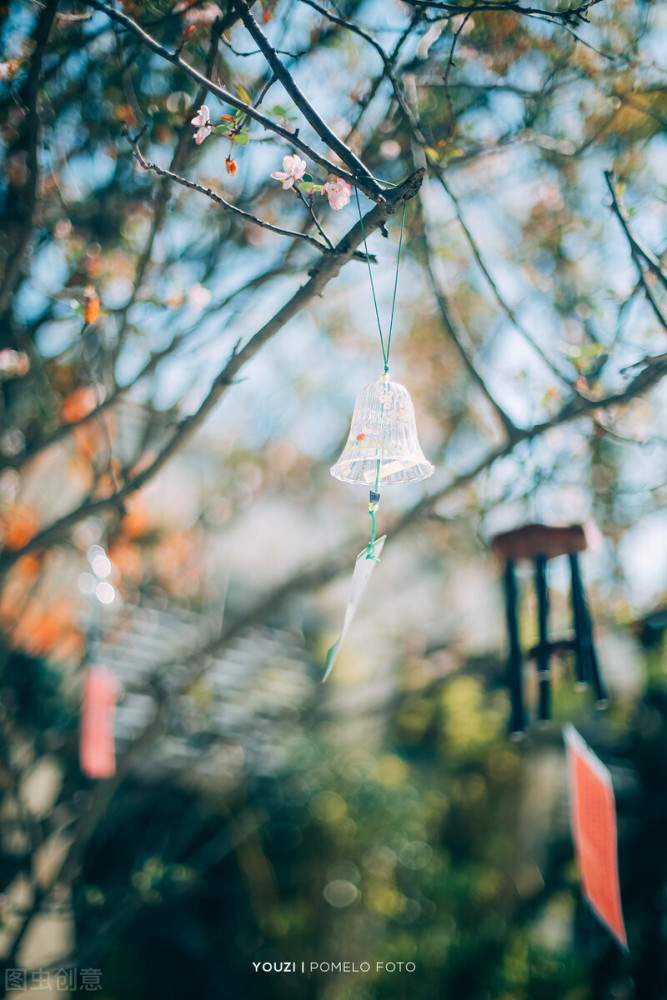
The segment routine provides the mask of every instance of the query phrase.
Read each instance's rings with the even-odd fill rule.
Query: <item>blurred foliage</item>
[[[667,705],[663,694],[642,700],[626,727],[589,726],[591,736],[634,780],[618,783],[619,847],[630,955],[622,955],[581,901],[563,812],[566,792],[546,783],[525,793],[536,767],[561,755],[555,736],[520,745],[506,743],[496,695],[485,695],[482,679],[468,674],[438,684],[432,695],[439,706],[436,738],[405,750],[397,743],[371,755],[303,733],[290,746],[288,770],[272,779],[251,782],[234,804],[207,804],[173,786],[129,787],[118,798],[91,848],[77,910],[84,951],[88,946],[104,965],[112,995],[176,997],[185,988],[217,996],[353,997],[398,998],[405,995],[406,979],[415,998],[452,994],[469,997],[520,998],[663,996],[664,956],[660,947],[665,874],[661,832],[665,818],[664,775],[667,764]],[[200,879],[184,860],[198,857],[231,829],[230,809],[236,816],[250,812],[261,824],[262,840],[255,834]],[[557,820],[537,855],[524,840],[531,816],[519,821],[522,808],[542,810],[541,797]],[[301,962],[370,963],[372,972],[343,975],[301,971]],[[415,973],[376,971],[376,962],[415,962]],[[277,972],[255,972],[251,963],[269,963]],[[453,712],[468,711],[465,733]],[[297,961],[298,971],[280,972],[281,964]],[[124,913],[119,934],[112,917]],[[471,713],[471,699],[476,701],[481,714]]]

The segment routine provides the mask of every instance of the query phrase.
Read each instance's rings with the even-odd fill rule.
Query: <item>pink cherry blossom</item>
[[[4,379],[23,376],[30,370],[30,361],[26,352],[18,352],[12,349],[7,348],[0,350],[0,381]]]
[[[195,136],[195,142],[199,145],[210,135],[213,130],[213,126],[210,120],[210,114],[208,106],[202,105],[195,116],[191,121],[192,125],[199,126]]]
[[[328,181],[323,187],[321,192],[327,196],[331,208],[335,210],[339,210],[345,207],[350,201],[352,193],[352,187],[345,181],[341,178],[336,178],[332,181]]]
[[[178,4],[174,9],[177,12],[183,14],[183,20],[186,24],[207,27],[211,27],[215,21],[220,15],[220,8],[215,3],[208,3],[197,9],[184,2]]]
[[[271,173],[271,177],[283,182],[282,186],[285,190],[293,187],[304,175],[307,165],[297,154],[292,155],[288,155],[283,158],[283,171],[275,171]]]

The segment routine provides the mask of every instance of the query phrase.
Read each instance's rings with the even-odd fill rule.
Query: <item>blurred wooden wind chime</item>
[[[592,687],[598,705],[606,704],[606,694],[600,673],[594,642],[591,618],[588,608],[579,563],[579,554],[588,547],[584,526],[577,524],[563,527],[540,524],[530,524],[497,535],[492,539],[492,548],[504,565],[504,581],[506,616],[509,647],[506,677],[511,699],[510,734],[519,735],[527,728],[527,720],[523,692],[523,662],[519,631],[519,594],[516,575],[516,562],[527,559],[533,563],[538,619],[538,642],[526,655],[536,663],[538,686],[537,719],[542,722],[551,717],[551,656],[574,653],[577,683]],[[573,633],[566,637],[551,641],[548,634],[549,602],[547,579],[548,560],[566,555],[570,566]]]
[[[528,726],[528,718],[524,703],[523,665],[519,629],[519,593],[515,565],[520,561],[532,561],[537,604],[538,642],[526,655],[535,661],[537,680],[537,719],[543,723],[551,717],[551,678],[550,663],[553,656],[574,654],[576,678],[579,684],[591,688],[599,706],[606,704],[606,692],[601,676],[594,643],[592,623],[580,570],[579,555],[589,546],[583,525],[553,526],[532,523],[495,536],[492,541],[493,550],[503,563],[506,615],[509,644],[506,678],[510,693],[511,708],[509,730],[513,737],[520,737]],[[582,894],[595,915],[624,951],[628,950],[622,904],[618,860],[616,805],[611,772],[569,723],[563,733],[566,750],[571,829]],[[573,631],[570,635],[557,639],[549,638],[549,599],[547,573],[548,561],[562,556],[567,556],[570,570]]]

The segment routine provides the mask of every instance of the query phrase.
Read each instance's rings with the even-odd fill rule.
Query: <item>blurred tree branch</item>
[[[400,185],[388,192],[386,198],[367,213],[363,221],[355,224],[337,245],[336,252],[327,254],[311,269],[309,279],[268,322],[263,325],[241,348],[235,347],[224,368],[215,378],[207,395],[195,413],[181,419],[167,442],[145,468],[128,478],[118,491],[107,497],[86,499],[78,507],[41,530],[24,546],[13,552],[4,552],[0,558],[0,572],[5,572],[24,554],[51,544],[82,519],[110,508],[122,509],[124,500],[141,488],[156,475],[183,444],[199,428],[233,382],[244,365],[302,309],[314,298],[320,294],[326,286],[354,256],[357,247],[362,243],[364,229],[367,236],[383,226],[387,219],[416,195],[423,180],[423,171],[416,171]]]
[[[456,476],[442,487],[422,499],[387,524],[385,529],[389,539],[395,539],[415,523],[428,516],[439,503],[465,487],[500,460],[509,456],[519,443],[539,438],[556,428],[597,413],[625,405],[655,386],[667,375],[667,356],[663,356],[634,377],[625,389],[599,399],[592,399],[581,396],[574,397],[549,419],[525,428],[513,426],[512,435],[501,445],[491,450],[467,471]],[[161,664],[155,673],[159,676],[168,673],[170,667],[200,667],[212,653],[218,654],[240,633],[262,622],[295,595],[313,591],[329,583],[352,566],[363,540],[360,536],[338,548],[313,565],[300,570],[266,594],[246,613],[225,627],[221,634],[194,651],[191,656]]]
[[[21,96],[27,112],[22,130],[27,153],[26,162],[28,177],[17,201],[18,217],[18,235],[7,254],[0,292],[0,318],[4,317],[10,301],[21,276],[33,231],[40,175],[38,154],[40,141],[40,120],[38,102],[43,60],[56,14],[58,0],[47,0],[41,7],[33,38],[34,47],[30,59],[30,66],[24,89]]]
[[[646,275],[647,270],[666,291],[667,289],[667,273],[657,256],[643,245],[632,232],[628,215],[622,204],[615,176],[612,171],[605,171],[605,177],[612,201],[611,208],[620,223],[630,248],[631,255],[637,270],[640,284],[653,311],[664,330],[667,331],[667,317],[661,308],[657,300]]]
[[[589,21],[587,14],[590,8],[604,0],[588,0],[588,2],[560,10],[550,10],[546,8],[523,6],[516,2],[480,2],[476,0],[470,5],[463,5],[440,2],[436,0],[405,0],[409,5],[424,11],[434,10],[447,12],[442,16],[451,17],[457,15],[467,15],[477,12],[510,12],[525,16],[542,18],[567,25]]]

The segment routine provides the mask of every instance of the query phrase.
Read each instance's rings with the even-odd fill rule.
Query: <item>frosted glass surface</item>
[[[425,458],[418,441],[413,404],[406,388],[399,383],[381,379],[362,387],[356,399],[348,440],[339,459],[330,471],[332,476],[344,482],[374,486],[377,478],[378,486],[407,483],[424,479],[433,474],[434,466]]]

